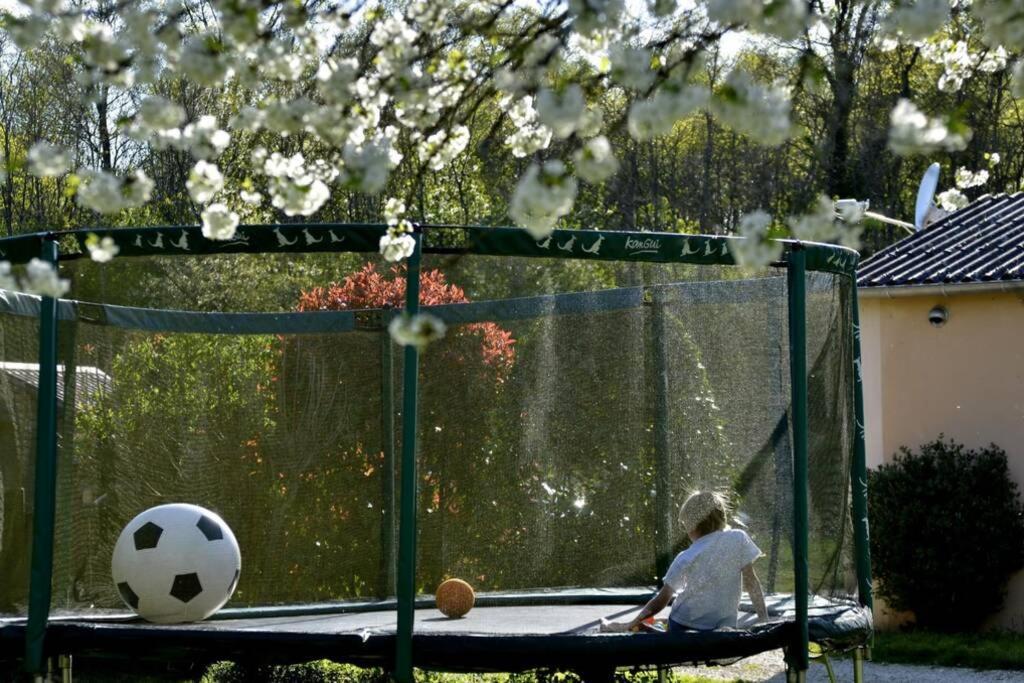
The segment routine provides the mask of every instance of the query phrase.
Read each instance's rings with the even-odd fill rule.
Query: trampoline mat
[[[544,597],[569,604],[518,604],[514,596],[481,596],[478,605],[462,619],[447,619],[423,599],[417,603],[414,640],[414,663],[421,668],[454,671],[521,671],[540,668],[580,669],[695,663],[727,663],[764,651],[788,646],[795,634],[791,597],[769,596],[770,621],[757,625],[749,604],[741,605],[740,628],[705,632],[617,634],[599,632],[600,619],[627,620],[639,610],[638,604],[615,604],[626,592],[602,603],[580,603],[570,594],[547,593]],[[394,659],[396,616],[392,603],[322,606],[320,610],[359,610],[336,613],[300,614],[297,607],[275,616],[238,617],[243,610],[226,611],[225,618],[183,625],[158,625],[122,618],[56,618],[47,629],[47,651],[96,658],[126,658],[201,663],[224,660],[283,664],[322,659],[372,666],[388,666]],[[832,649],[844,649],[865,643],[871,632],[871,613],[852,602],[813,598],[809,612],[810,639]],[[0,621],[0,641],[6,654],[17,655],[24,636],[24,620]]]

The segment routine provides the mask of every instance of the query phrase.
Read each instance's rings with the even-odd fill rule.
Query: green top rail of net
[[[119,249],[119,256],[176,256],[245,253],[378,252],[380,238],[388,231],[385,224],[322,223],[318,224],[283,224],[241,225],[230,240],[216,241],[205,238],[199,226],[171,226],[138,228],[90,229],[28,234],[0,239],[0,258],[15,263],[26,263],[39,255],[43,241],[57,239],[60,244],[60,260],[73,260],[87,255],[86,240],[93,234],[100,238],[111,237]],[[466,254],[710,265],[736,265],[732,247],[744,237],[645,232],[578,230],[556,230],[548,237],[537,241],[521,228],[441,225],[417,225],[424,235],[424,254]],[[857,251],[841,246],[782,240],[783,244],[782,263],[788,262],[789,254],[798,246],[806,252],[806,269],[853,277],[858,261]]]

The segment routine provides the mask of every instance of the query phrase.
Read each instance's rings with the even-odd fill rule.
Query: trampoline
[[[780,262],[756,270],[736,268],[729,237],[573,230],[537,242],[519,229],[417,225],[415,254],[400,268],[384,263],[375,252],[386,225],[243,225],[232,242],[207,242],[195,226],[35,234],[0,240],[3,257],[18,265],[38,256],[58,263],[75,299],[60,300],[0,292],[0,665],[36,673],[58,657],[203,666],[217,660],[285,664],[324,658],[387,669],[400,681],[411,681],[413,667],[452,671],[575,670],[589,680],[606,680],[616,668],[727,662],[782,646],[794,678],[808,667],[808,645],[859,652],[871,638],[871,602],[855,285],[856,253],[840,247],[786,242]],[[123,525],[144,508],[166,502],[191,502],[214,509],[233,527],[242,550],[242,577],[231,603],[207,622],[170,626],[148,625],[125,612],[110,578],[110,551]],[[600,618],[626,619],[650,597],[670,560],[687,542],[674,517],[687,492],[699,488],[728,489],[736,504],[736,518],[766,554],[756,565],[766,589],[770,620],[757,624],[745,600],[737,629],[665,634],[601,634]],[[449,327],[445,337],[421,350],[393,345],[386,329],[395,316],[427,310]],[[466,617],[451,621],[434,609],[431,593],[441,580],[454,575],[476,586],[478,603]],[[84,242],[91,232],[115,239],[121,256],[105,266],[89,261]]]

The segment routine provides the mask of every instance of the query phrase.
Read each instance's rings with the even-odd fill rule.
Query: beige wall
[[[972,448],[994,443],[1007,451],[1011,474],[1024,494],[1024,291],[882,298],[868,298],[861,290],[861,326],[867,454],[870,468],[890,460],[900,446],[915,447],[943,433]],[[990,626],[1024,631],[1024,571],[1012,578],[1006,606]],[[936,328],[928,322],[928,312],[937,304],[948,308],[947,324]],[[883,609],[875,617],[882,628],[889,622]]]

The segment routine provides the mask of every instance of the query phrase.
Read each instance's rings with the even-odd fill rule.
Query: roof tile
[[[884,249],[862,263],[858,275],[858,286],[865,287],[967,283],[1024,280],[1024,193],[984,195],[963,208],[948,215],[926,228]]]

